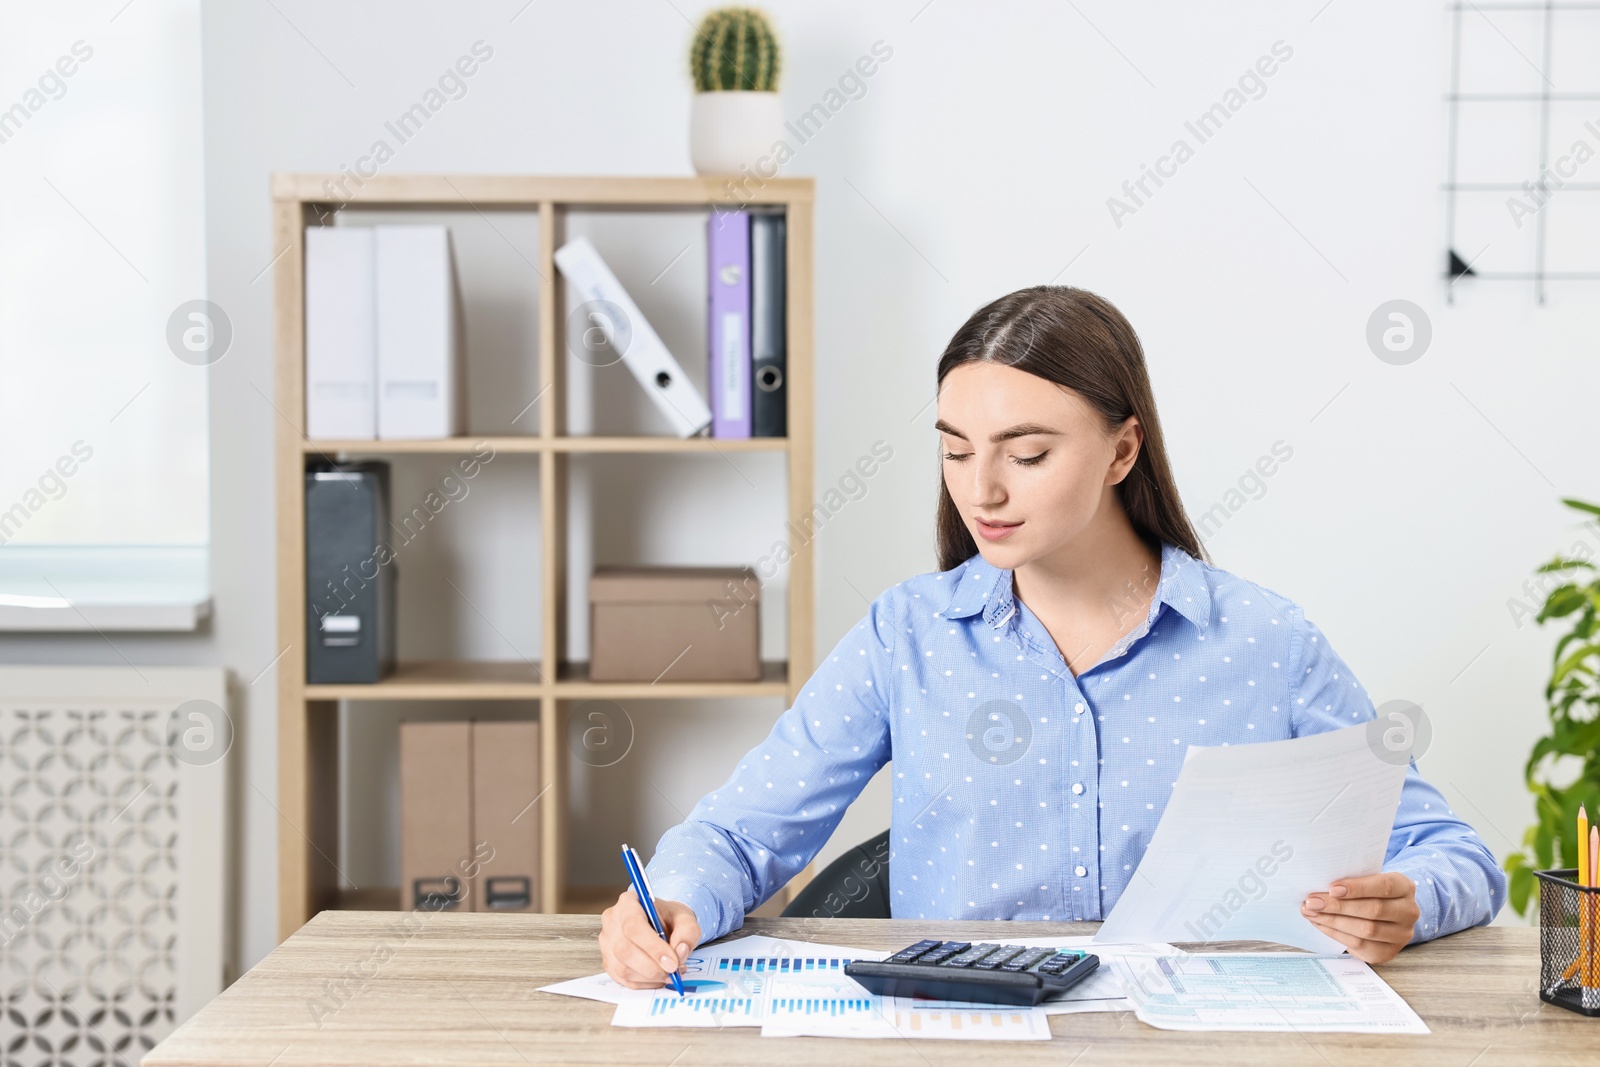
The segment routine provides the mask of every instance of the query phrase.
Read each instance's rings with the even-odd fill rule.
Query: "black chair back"
[[[889,887],[889,833],[888,829],[842,854],[819,873],[782,911],[784,917],[854,918],[891,918]]]

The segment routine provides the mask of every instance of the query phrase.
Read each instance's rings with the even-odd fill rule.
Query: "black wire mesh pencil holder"
[[[1534,872],[1539,880],[1540,946],[1540,997],[1544,1001],[1590,1017],[1600,1017],[1600,887],[1583,887],[1576,883],[1576,868]],[[1583,944],[1586,930],[1587,946]]]

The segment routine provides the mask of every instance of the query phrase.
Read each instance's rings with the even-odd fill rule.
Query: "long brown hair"
[[[1113,305],[1091,292],[1067,286],[1042,285],[1019,290],[994,301],[975,312],[953,336],[938,363],[938,388],[954,368],[981,360],[1013,367],[1075,391],[1101,415],[1109,432],[1134,415],[1143,428],[1143,442],[1132,470],[1114,489],[1137,534],[1154,546],[1169,541],[1198,559],[1209,560],[1187,516],[1170,469],[1141,345],[1133,328]],[[946,571],[978,553],[977,546],[940,476],[936,522],[938,568]]]

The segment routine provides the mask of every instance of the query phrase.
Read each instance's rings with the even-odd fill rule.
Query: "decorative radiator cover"
[[[223,988],[227,758],[233,737],[222,669],[137,667],[0,667],[0,1064],[136,1064],[146,1051]]]

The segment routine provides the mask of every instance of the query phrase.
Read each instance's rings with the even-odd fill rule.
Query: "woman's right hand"
[[[655,908],[667,935],[666,942],[657,934],[637,897],[630,887],[620,894],[616,903],[602,913],[599,940],[604,970],[612,979],[627,987],[636,989],[659,988],[668,982],[670,973],[680,971],[688,954],[701,940],[701,931],[693,910],[681,902],[656,899]]]

